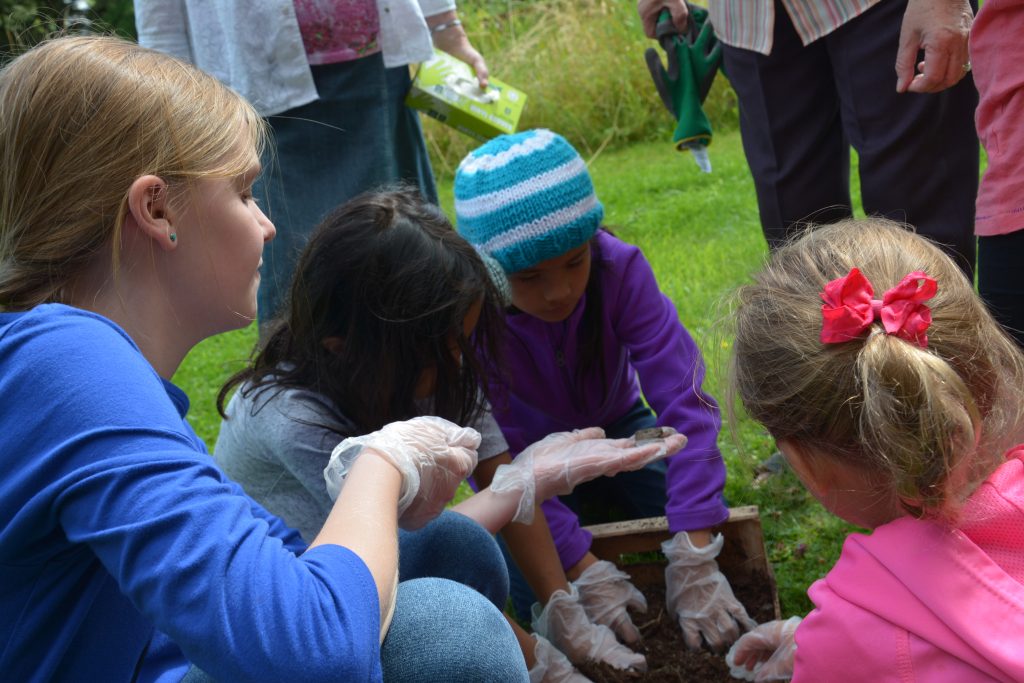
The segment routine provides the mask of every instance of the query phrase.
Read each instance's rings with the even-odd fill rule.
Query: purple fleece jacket
[[[674,304],[660,291],[651,267],[639,249],[602,230],[598,232],[594,265],[601,277],[603,366],[608,389],[604,390],[596,369],[581,379],[574,374],[582,342],[579,331],[587,301],[585,294],[567,320],[550,324],[523,312],[506,315],[507,331],[503,340],[500,377],[491,376],[493,411],[514,455],[549,433],[591,426],[608,426],[627,413],[642,393],[658,417],[658,425],[670,426],[689,437],[687,446],[668,461],[666,514],[671,531],[703,529],[723,521],[729,515],[721,496],[726,472],[716,443],[721,421],[716,401],[701,389],[705,371],[700,351],[680,322]],[[556,499],[542,504],[564,568],[576,564],[590,548],[591,534],[581,528],[575,514]]]

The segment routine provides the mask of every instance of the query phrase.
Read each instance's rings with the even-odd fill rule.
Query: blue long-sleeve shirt
[[[191,661],[219,680],[244,681],[321,680],[380,680],[378,596],[373,580],[363,561],[348,549],[327,544],[306,551],[299,535],[250,499],[219,471],[185,418],[189,403],[183,391],[158,376],[129,337],[108,319],[55,303],[21,313],[0,314],[0,454],[4,473],[0,480],[0,676],[5,680],[120,680],[179,681]]]
[[[705,369],[700,351],[679,320],[674,304],[660,291],[651,267],[639,249],[602,230],[596,236],[599,255],[593,265],[600,276],[602,356],[597,360],[604,372],[604,384],[597,368],[580,378],[576,372],[582,346],[590,342],[579,331],[587,299],[585,294],[566,321],[551,324],[528,314],[517,313],[506,315],[507,330],[501,349],[501,377],[491,376],[492,410],[514,454],[550,433],[592,426],[608,426],[623,416],[639,401],[641,388],[660,425],[670,426],[689,437],[685,449],[668,460],[666,513],[671,531],[704,529],[726,520],[728,513],[721,496],[725,481],[725,467],[716,442],[721,424],[717,402],[702,389]],[[554,499],[542,504],[564,566],[573,566],[589,548],[591,538],[569,508]]]

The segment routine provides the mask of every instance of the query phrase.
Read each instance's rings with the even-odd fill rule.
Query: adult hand
[[[461,24],[452,24],[456,19],[456,14],[452,11],[428,18],[427,22],[432,32],[432,37],[435,47],[470,65],[473,69],[477,77],[479,87],[484,90],[488,84],[489,71],[483,56],[473,47]],[[444,27],[436,32],[433,27]]]
[[[490,485],[491,492],[498,493],[515,490],[521,492],[520,501],[513,522],[532,523],[535,504],[556,495],[569,494],[578,484],[603,475],[611,476],[620,472],[640,469],[649,463],[675,453],[685,445],[687,437],[674,433],[662,440],[638,446],[633,438],[617,439],[605,439],[603,429],[593,427],[587,429],[552,434],[528,447],[515,458],[512,463],[499,466]]]
[[[757,682],[787,680],[792,679],[794,655],[796,647],[794,637],[795,632],[801,621],[801,617],[792,617],[786,620],[777,620],[761,624],[742,636],[730,649],[725,660],[730,669],[730,674],[737,679]]]
[[[610,561],[600,560],[587,567],[573,583],[577,587],[582,605],[590,621],[607,626],[624,642],[632,645],[640,640],[641,634],[630,618],[628,610],[646,611],[647,605],[645,597],[630,581],[629,575],[619,569]]]
[[[970,69],[968,46],[969,31],[973,20],[973,12],[968,0],[909,0],[902,22],[898,51],[895,65],[897,76],[897,92],[935,93],[953,86],[963,78]],[[918,64],[918,53],[924,50],[924,60]]]
[[[559,590],[554,592],[542,610],[535,603],[532,624],[534,631],[550,641],[575,663],[590,661],[603,662],[617,669],[646,671],[647,663],[643,655],[635,652],[618,642],[614,634],[607,626],[591,623],[583,607],[577,588],[571,583],[569,592]]]
[[[402,486],[398,502],[399,522],[404,529],[419,528],[438,515],[454,495],[459,485],[475,469],[480,436],[475,430],[461,427],[440,417],[426,416],[388,424],[378,431],[358,437],[347,438],[335,447],[324,473],[329,495],[336,499],[346,476],[354,461],[363,454],[369,453],[389,461],[402,475]]]
[[[674,26],[681,34],[687,29],[688,9],[684,0],[638,0],[637,7],[643,26],[645,35],[652,39],[656,39],[656,25],[662,9],[668,9]]]
[[[727,580],[719,570],[715,560],[725,541],[720,534],[708,545],[702,548],[695,547],[686,532],[682,531],[661,546],[669,562],[666,568],[666,601],[669,608],[675,615],[683,632],[685,643],[690,650],[700,650],[702,637],[713,650],[720,651],[737,639],[741,631],[753,628],[756,624],[747,614],[745,609],[735,597]]]

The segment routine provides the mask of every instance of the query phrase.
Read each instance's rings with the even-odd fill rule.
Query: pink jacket
[[[794,683],[870,682],[875,683],[967,683],[975,681],[1024,682],[1024,446],[1018,446],[968,501],[956,530],[931,522],[904,517],[876,529],[871,535],[853,534],[845,542],[840,559],[824,579],[815,583],[808,592],[816,607],[797,629]]]
[[[1019,0],[986,0],[973,23],[970,38],[970,52],[974,79],[980,97],[976,115],[977,132],[988,156],[988,164],[980,185],[976,205],[975,232],[982,236],[1005,234],[1024,228],[1024,95],[1024,3]]]

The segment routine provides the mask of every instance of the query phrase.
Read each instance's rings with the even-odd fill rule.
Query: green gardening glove
[[[689,12],[688,26],[685,34],[678,33],[672,24],[668,11],[663,11],[657,25],[658,40],[666,54],[668,66],[664,66],[656,49],[650,47],[644,55],[660,97],[677,122],[672,141],[680,151],[688,149],[693,153],[699,166],[707,173],[711,170],[706,150],[712,139],[711,126],[703,110],[702,105],[722,62],[722,49],[709,22],[707,9],[688,4]]]

